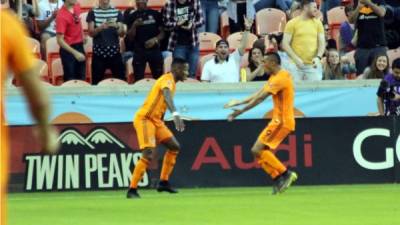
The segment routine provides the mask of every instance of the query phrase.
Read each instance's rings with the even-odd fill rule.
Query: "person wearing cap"
[[[202,82],[223,83],[236,83],[240,81],[240,69],[241,59],[245,52],[246,45],[249,33],[253,23],[253,20],[244,17],[245,25],[245,29],[239,48],[234,51],[233,53],[229,54],[229,43],[225,40],[221,40],[216,43],[215,58],[206,62],[202,71],[201,78]]]

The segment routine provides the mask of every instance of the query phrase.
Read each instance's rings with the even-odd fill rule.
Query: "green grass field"
[[[388,184],[386,185],[357,185],[335,186],[300,186],[291,188],[284,194],[277,196],[270,195],[270,188],[224,188],[202,189],[181,189],[179,195],[161,194],[157,193],[153,190],[141,190],[142,199],[129,200],[125,198],[125,191],[80,192],[26,193],[10,194],[8,199],[9,207],[9,225],[151,225],[278,225],[400,225],[400,185]]]

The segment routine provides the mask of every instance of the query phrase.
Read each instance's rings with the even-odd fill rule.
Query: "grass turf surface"
[[[283,194],[278,196],[270,196],[270,188],[239,188],[181,189],[181,193],[174,195],[157,193],[153,190],[140,190],[142,199],[125,199],[125,191],[75,192],[31,193],[21,193],[9,194],[8,198],[9,216],[9,225],[134,225],[255,225],[261,224],[276,225],[400,225],[400,185],[387,184],[384,185],[302,186],[293,187]]]

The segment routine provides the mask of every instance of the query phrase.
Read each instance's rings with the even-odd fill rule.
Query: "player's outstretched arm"
[[[244,105],[242,104],[247,104],[253,100],[255,98],[261,94],[262,94],[263,90],[263,88],[258,91],[254,93],[245,99],[243,100],[239,100],[233,99],[229,101],[229,102],[224,105],[224,108],[231,108],[235,106]]]
[[[253,108],[263,102],[270,94],[270,93],[262,91],[261,92],[257,92],[257,96],[256,96],[242,109],[233,109],[234,111],[228,117],[228,121],[233,121],[236,117]]]
[[[58,134],[56,130],[49,122],[50,113],[51,109],[48,95],[43,86],[40,82],[39,76],[37,72],[37,68],[35,67],[18,75],[20,79],[23,91],[28,101],[30,108],[31,113],[37,123],[38,127],[38,138],[40,139],[42,146],[42,150],[46,153],[55,153],[59,150],[59,145],[57,140]]]
[[[173,117],[173,119],[176,129],[180,132],[184,131],[185,127],[184,123],[179,114],[176,110],[176,108],[173,102],[170,90],[171,89],[165,88],[161,91],[163,91],[164,98],[167,105],[168,110],[172,113]]]

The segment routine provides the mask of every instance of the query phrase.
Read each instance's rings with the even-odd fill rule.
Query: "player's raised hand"
[[[227,103],[224,105],[224,107],[225,109],[233,107],[241,104],[241,102],[239,100],[233,99],[231,100]]]
[[[230,122],[232,121],[241,114],[242,114],[242,110],[236,109],[232,109],[233,111],[232,113],[228,115],[228,121]]]
[[[179,115],[174,115],[173,118],[173,122],[174,120],[175,127],[177,131],[182,132],[184,131],[185,127],[184,121],[182,119]]]

